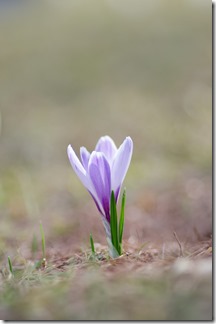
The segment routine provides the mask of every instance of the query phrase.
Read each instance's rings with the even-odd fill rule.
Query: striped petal
[[[104,213],[103,213],[107,220],[108,221],[110,221],[110,211],[109,213],[110,206],[111,184],[111,175],[109,163],[107,161],[104,154],[100,152],[96,152],[94,151],[91,155],[89,162],[89,175],[94,188],[97,195],[97,200],[99,200],[100,201],[103,208]]]

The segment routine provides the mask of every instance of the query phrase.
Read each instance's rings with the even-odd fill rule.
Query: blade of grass
[[[13,269],[11,260],[9,256],[8,257],[8,263],[10,272],[13,276]]]
[[[34,234],[32,239],[31,250],[32,254],[34,255],[38,250],[38,244],[37,239],[35,234]]]
[[[111,196],[111,202],[110,215],[110,219],[111,237],[112,243],[115,248],[119,254],[119,248],[118,233],[118,229],[117,212],[115,198],[114,191],[112,191]]]
[[[93,256],[94,254],[95,256],[95,250],[93,238],[91,233],[90,235],[90,243]]]
[[[121,248],[123,234],[124,226],[124,211],[125,207],[126,193],[126,189],[124,189],[122,198],[121,211],[119,223],[119,242]]]
[[[44,230],[41,222],[40,224],[40,228],[42,243],[42,249],[43,259],[46,259],[46,250],[45,237]]]

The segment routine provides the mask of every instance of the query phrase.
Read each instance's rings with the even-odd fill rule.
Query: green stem
[[[114,192],[113,190],[111,194],[110,205],[110,223],[111,239],[111,243],[113,247],[113,251],[112,255],[118,255],[118,256],[122,254],[122,241],[124,226],[124,214],[126,195],[126,191],[124,188],[123,197],[122,195],[121,210],[119,224],[118,223],[117,209]]]
[[[122,241],[124,226],[124,211],[125,207],[126,193],[126,189],[124,189],[122,198],[121,211],[119,223],[119,242],[120,254],[122,254]]]

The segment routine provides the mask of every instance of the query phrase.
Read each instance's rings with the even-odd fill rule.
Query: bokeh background
[[[42,221],[46,235],[47,250],[50,254],[65,251],[70,254],[79,247],[89,248],[89,234],[92,233],[96,242],[105,243],[104,233],[97,209],[71,168],[66,153],[67,144],[71,144],[78,154],[80,145],[92,150],[101,135],[110,135],[119,147],[126,136],[131,136],[134,143],[133,159],[125,181],[127,196],[125,240],[132,244],[141,244],[147,241],[163,244],[173,240],[173,230],[183,242],[195,242],[209,238],[211,234],[212,120],[212,80],[211,1],[191,0],[172,1],[166,0],[62,0],[21,1],[0,1],[0,213],[1,217],[0,236],[0,253],[2,262],[8,254],[15,256],[17,251],[26,257],[31,253],[32,241],[36,238],[40,240],[39,221]]]

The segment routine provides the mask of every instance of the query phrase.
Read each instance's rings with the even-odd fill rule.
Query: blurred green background
[[[39,217],[64,226],[66,216],[82,198],[90,202],[90,198],[70,168],[65,149],[70,142],[78,154],[79,146],[85,146],[92,151],[99,137],[108,133],[119,146],[126,136],[131,136],[134,142],[134,153],[131,167],[125,182],[129,197],[135,204],[137,195],[141,195],[140,200],[147,199],[145,193],[151,196],[159,189],[164,192],[168,188],[177,187],[180,180],[184,182],[183,192],[189,200],[189,204],[197,204],[206,192],[211,196],[211,135],[212,131],[211,90],[211,7],[209,1],[183,1],[176,2],[163,0],[144,1],[116,0],[70,0],[56,1],[33,1],[8,2],[10,7],[1,5],[0,98],[1,126],[0,149],[0,205],[3,222],[2,228],[15,225]],[[209,216],[210,200],[204,210],[204,218]],[[71,217],[71,221],[77,221],[77,216]],[[27,227],[28,236],[32,231]],[[4,229],[2,235],[8,237]],[[187,214],[195,214],[190,210]]]
[[[1,42],[0,61],[0,109],[1,113],[0,166],[1,213],[4,222],[2,228],[27,222],[38,217],[64,227],[65,217],[76,204],[84,204],[83,197],[88,202],[90,198],[70,168],[66,153],[66,147],[70,142],[77,152],[82,144],[92,151],[100,135],[109,134],[119,146],[127,135],[131,136],[134,142],[134,154],[131,167],[125,182],[128,188],[129,199],[134,201],[138,194],[141,200],[145,199],[145,190],[150,189],[150,195],[159,189],[163,191],[184,180],[185,185],[184,192],[195,205],[211,187],[211,135],[212,131],[211,104],[211,7],[207,1],[181,1],[177,2],[162,0],[145,1],[115,0],[69,1],[54,1],[20,2],[17,6],[2,7],[0,35]],[[27,225],[26,229],[29,236],[31,230]],[[78,221],[75,217],[71,217],[71,221]],[[2,235],[8,237],[7,230]]]
[[[90,197],[71,169],[66,153],[67,144],[71,144],[78,154],[80,145],[92,150],[100,136],[110,135],[119,147],[126,136],[131,136],[134,142],[134,154],[125,182],[128,198],[125,231],[125,239],[132,244],[140,244],[148,240],[163,243],[173,239],[172,231],[176,230],[182,242],[195,242],[209,238],[211,234],[212,102],[212,83],[211,2],[199,0],[63,0],[21,1],[0,1],[0,213],[1,217],[0,236],[0,261],[4,263],[8,254],[14,259],[18,253],[27,258],[31,257],[31,246],[34,237],[40,238],[38,221],[42,220],[46,235],[48,254],[63,253],[71,255],[79,245],[88,248],[88,233],[92,232],[96,242],[105,243],[104,233],[99,215]],[[173,308],[169,314],[162,307],[157,318],[168,318],[201,319],[210,316],[209,303],[200,290],[202,307],[192,306],[186,316],[179,305],[180,296],[173,303]],[[18,318],[35,319],[41,313],[46,319],[46,312],[35,310],[35,317],[24,312],[29,306],[27,299],[19,307],[12,295],[12,308]],[[135,307],[132,311],[132,319],[142,319],[142,304],[139,310]],[[109,314],[93,315],[89,318],[110,319]],[[146,307],[147,317],[154,319],[154,313]],[[70,318],[70,309],[66,304],[65,315],[66,319]],[[2,312],[7,316],[10,312],[10,307]],[[115,317],[122,319],[125,315],[123,306],[123,313]],[[209,287],[206,293],[209,297]]]
[[[0,98],[1,126],[0,149],[0,210],[3,223],[0,230],[2,239],[8,240],[8,230],[21,226],[20,238],[28,240],[34,231],[31,227],[39,219],[50,222],[47,230],[68,228],[67,220],[79,226],[81,221],[73,210],[86,204],[91,200],[70,167],[66,153],[66,147],[70,143],[78,153],[80,145],[92,151],[99,137],[108,134],[120,145],[126,136],[131,136],[134,142],[134,155],[125,184],[128,188],[129,201],[134,207],[136,216],[130,216],[131,226],[137,227],[137,222],[146,229],[150,209],[151,223],[158,217],[164,222],[168,210],[161,216],[160,196],[169,205],[164,196],[166,191],[172,203],[174,194],[179,203],[177,215],[170,216],[185,228],[185,221],[193,220],[200,231],[208,232],[211,219],[211,135],[212,131],[211,92],[211,7],[208,1],[181,1],[177,2],[162,0],[145,1],[139,0],[92,0],[54,1],[46,1],[11,3],[10,7],[1,5]],[[142,208],[144,214],[136,213],[137,207]],[[98,213],[92,204],[92,212]]]

